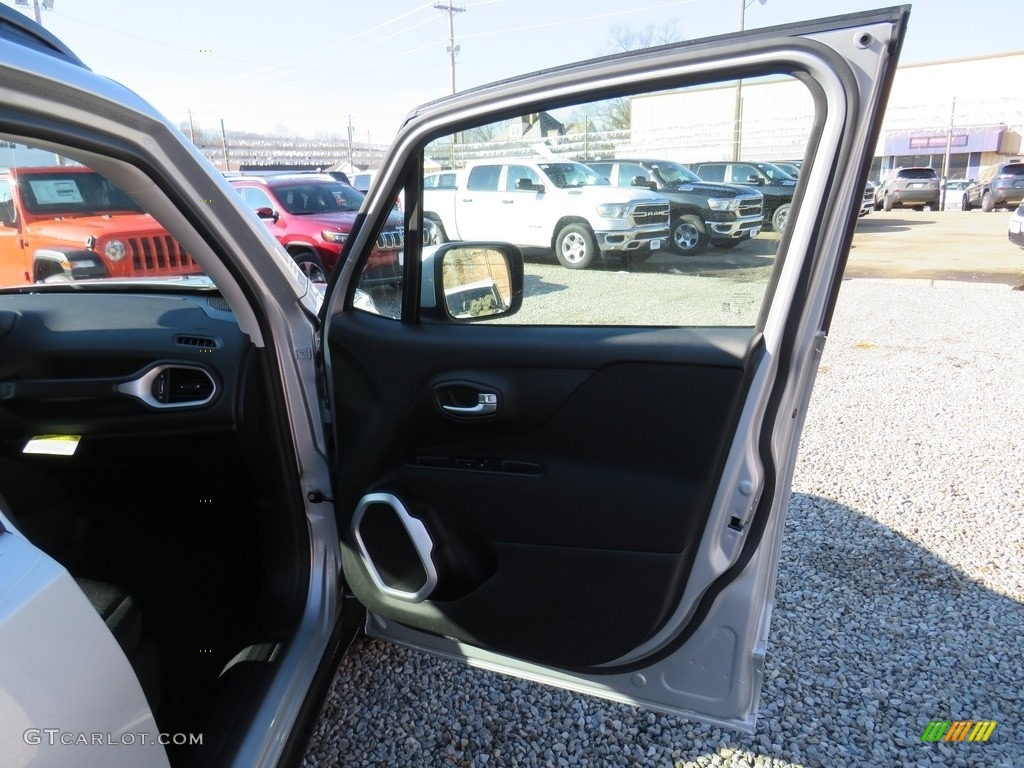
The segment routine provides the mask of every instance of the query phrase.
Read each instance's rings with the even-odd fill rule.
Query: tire
[[[995,206],[990,192],[985,192],[982,197],[981,203],[981,207],[984,212],[991,212],[994,210]]]
[[[883,206],[882,207],[882,202],[876,199],[874,202],[873,207],[875,211],[881,211]]]
[[[961,211],[968,211],[973,210],[968,196],[966,193],[962,196],[961,205]]]
[[[598,253],[597,242],[592,232],[586,225],[574,223],[565,226],[558,233],[555,243],[555,255],[560,264],[567,269],[586,269],[592,264]]]
[[[304,250],[293,253],[293,258],[300,269],[311,282],[321,282],[326,283],[328,277],[321,260],[317,255],[309,251]]]
[[[917,212],[923,212],[924,208],[923,204],[922,206],[913,206],[913,210]]]
[[[787,203],[778,207],[772,215],[772,227],[774,231],[781,233],[785,230],[786,224],[788,220],[791,204]]]
[[[886,212],[893,210],[893,201],[891,195],[886,195],[883,202],[883,208]]]
[[[448,242],[449,240],[443,225],[440,220],[429,215],[424,215],[424,245],[440,245]],[[427,231],[432,224],[433,230],[429,232]],[[426,223],[430,221],[430,225]]]
[[[706,229],[698,217],[689,215],[682,216],[673,222],[669,238],[673,249],[678,254],[691,256],[700,254],[706,249],[709,239]]]

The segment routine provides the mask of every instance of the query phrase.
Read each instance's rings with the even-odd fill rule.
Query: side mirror
[[[545,192],[545,186],[542,184],[531,182],[529,179],[524,178],[516,180],[516,189],[519,191],[529,191],[541,193]]]
[[[18,225],[16,212],[14,206],[13,199],[0,203],[0,226],[7,228],[16,229]]]
[[[279,218],[279,213],[275,210],[269,207],[259,207],[254,210],[259,218],[265,220],[270,220],[277,222]]]
[[[481,243],[459,242],[424,249],[420,311],[423,319],[445,322],[471,322],[510,316],[521,308],[523,296],[523,257],[518,247],[505,243]]]
[[[747,177],[746,183],[750,184],[759,185],[764,185],[764,180],[760,177],[756,175],[751,175]]]
[[[652,190],[656,190],[657,186],[655,182],[649,180],[643,176],[639,175],[632,178],[631,182],[631,186],[636,187],[640,187]]]

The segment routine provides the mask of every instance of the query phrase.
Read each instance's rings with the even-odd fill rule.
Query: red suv
[[[245,200],[266,223],[277,239],[293,257],[309,279],[315,282],[324,282],[339,262],[341,252],[364,197],[358,190],[328,175],[306,174],[292,174],[269,177],[243,176],[228,179]],[[400,215],[396,213],[390,217],[364,270],[361,285],[398,283],[401,275],[401,260],[404,243],[404,224]]]

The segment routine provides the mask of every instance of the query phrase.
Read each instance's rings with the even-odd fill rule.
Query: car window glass
[[[733,183],[748,183],[751,178],[758,179],[762,178],[762,175],[755,166],[746,164],[734,164],[730,166],[729,181]]]
[[[640,165],[628,163],[623,163],[619,165],[618,187],[631,187],[638,178],[649,182],[653,180],[652,175],[647,169]]]
[[[913,169],[904,169],[898,172],[899,178],[918,179],[933,179],[937,178],[936,170],[928,168],[915,168]]]
[[[722,165],[699,165],[696,170],[697,174],[702,180],[712,182],[725,182],[725,167]]]
[[[466,186],[468,190],[479,191],[496,191],[498,188],[498,182],[501,169],[501,166],[490,165],[474,167],[470,172]]]
[[[551,325],[754,326],[759,315],[797,187],[751,186],[747,177],[759,174],[750,161],[735,165],[740,185],[694,184],[684,165],[700,170],[699,177],[722,182],[725,164],[713,160],[734,153],[736,82],[727,83],[641,94],[631,99],[550,105],[550,110],[485,125],[467,125],[457,134],[437,138],[424,148],[424,174],[456,173],[459,191],[430,186],[423,190],[423,214],[444,242],[508,242],[519,246],[526,262],[523,307],[513,316],[482,320],[486,324]],[[744,80],[744,125],[742,155],[762,159],[803,157],[816,119],[815,103],[805,85],[792,77]],[[466,194],[488,190],[515,191],[520,178],[543,184],[546,194]],[[654,181],[653,168],[663,168],[673,182],[662,191],[632,184],[636,177]],[[783,121],[771,105],[782,100],[789,106]],[[486,283],[488,274],[473,276]],[[385,314],[399,313],[394,305]]]
[[[534,185],[542,183],[540,176],[535,170],[527,166],[517,165],[510,165],[508,169],[506,184],[506,191],[514,191],[524,188],[524,184],[533,184]]]
[[[270,209],[274,207],[273,203],[267,193],[260,189],[251,187],[241,187],[243,199],[254,209],[266,207]]]

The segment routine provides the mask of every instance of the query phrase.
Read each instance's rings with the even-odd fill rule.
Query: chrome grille
[[[632,223],[637,226],[643,226],[660,225],[667,226],[669,222],[669,207],[667,203],[663,204],[650,203],[648,204],[637,204],[634,208],[631,214]]]
[[[401,250],[404,245],[404,233],[402,229],[382,231],[377,238],[377,248],[384,250]]]
[[[759,196],[755,197],[742,197],[737,199],[738,206],[737,215],[742,218],[748,217],[761,216],[763,211],[763,197]]]
[[[139,274],[176,274],[198,272],[199,268],[194,261],[176,241],[168,235],[136,236],[124,238],[131,254],[134,271]]]

